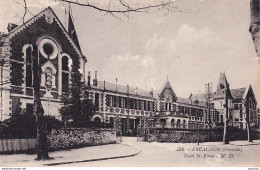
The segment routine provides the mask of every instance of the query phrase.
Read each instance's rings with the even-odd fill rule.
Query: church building
[[[86,60],[85,56],[82,54],[76,35],[75,29],[70,16],[68,32],[62,24],[51,8],[49,7],[36,15],[20,26],[13,24],[8,24],[8,34],[0,34],[1,73],[0,106],[0,120],[4,120],[24,109],[32,111],[33,107],[33,75],[32,66],[33,58],[37,59],[41,68],[40,83],[40,95],[45,114],[54,116],[60,119],[62,119],[58,110],[61,106],[61,97],[63,93],[67,94],[73,67],[83,75],[85,75],[84,71]],[[84,82],[84,76],[82,76],[82,82]]]

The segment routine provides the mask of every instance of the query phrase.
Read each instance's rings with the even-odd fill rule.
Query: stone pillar
[[[171,128],[171,122],[172,118],[167,118],[166,123],[166,128]]]

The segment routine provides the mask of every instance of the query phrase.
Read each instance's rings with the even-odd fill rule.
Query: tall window
[[[118,98],[120,99],[120,108],[124,108],[124,98],[122,97]]]
[[[32,57],[31,59],[32,55],[32,51],[31,47],[28,47],[26,50],[26,87],[32,87]]]
[[[64,56],[62,58],[62,91],[64,92],[68,92],[69,84],[69,74],[70,76],[69,67],[69,61],[68,57]]]
[[[95,93],[95,106],[98,107],[99,107],[99,93]]]
[[[165,106],[165,111],[168,111],[168,103],[166,101]]]

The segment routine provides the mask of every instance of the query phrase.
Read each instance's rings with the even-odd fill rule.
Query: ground
[[[187,143],[159,143],[155,142],[151,143],[143,142],[137,142],[136,137],[124,137],[123,142],[134,146],[140,149],[141,151],[139,154],[133,157],[129,157],[120,159],[107,160],[94,162],[90,162],[68,165],[72,166],[133,166],[131,167],[140,166],[245,166],[247,167],[260,166],[260,140],[255,141],[251,144],[245,141],[236,141],[232,142],[228,145],[224,145],[220,142],[201,143],[200,145]],[[202,151],[205,147],[208,151]],[[195,148],[198,151],[191,151]],[[198,153],[201,157],[196,157]],[[217,151],[219,147],[221,151]],[[59,165],[62,166],[69,166],[67,165]],[[184,151],[181,151],[183,147]],[[215,156],[212,158],[211,156]]]
[[[134,167],[139,166],[185,166],[235,166],[256,167],[260,167],[260,140],[256,140],[252,143],[245,141],[232,141],[227,146],[219,142],[200,143],[199,145],[195,143],[179,143],[137,142],[137,137],[123,137],[122,143],[81,148],[64,151],[52,152],[51,151],[50,156],[55,158],[54,160],[46,161],[34,161],[35,155],[16,154],[10,155],[1,155],[0,160],[0,165],[6,167],[6,166],[13,167],[49,166],[50,165],[54,166],[73,167],[77,166],[81,167],[88,166],[94,167],[109,166],[130,166]]]

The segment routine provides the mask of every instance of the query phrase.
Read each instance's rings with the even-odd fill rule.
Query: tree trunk
[[[249,107],[247,112],[247,108],[246,111],[246,116],[245,120],[246,118],[247,132],[248,138],[248,142],[253,142],[251,135],[250,121],[248,120],[250,120],[249,117]]]
[[[253,142],[251,135],[251,130],[249,121],[247,121],[247,130],[248,138],[248,142]]]
[[[46,129],[44,121],[44,111],[41,103],[40,94],[40,78],[41,72],[38,61],[38,49],[36,45],[35,45],[33,49],[32,61],[33,79],[34,99],[34,107],[33,111],[36,116],[37,132],[37,156],[36,160],[42,160],[49,159],[47,144],[47,138]]]
[[[229,144],[228,133],[228,99],[227,90],[225,90],[225,116],[224,127],[223,140],[223,144]]]

